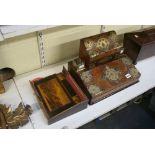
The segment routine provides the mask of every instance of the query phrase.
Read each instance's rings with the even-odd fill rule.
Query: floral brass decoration
[[[132,63],[131,59],[127,58],[128,57],[124,57],[121,59],[124,64],[127,65],[131,65]]]
[[[99,52],[98,52],[94,50],[90,50],[89,49],[88,54],[91,58],[95,57],[99,55]]]
[[[135,68],[131,68],[130,67],[129,72],[133,78],[135,78],[139,76],[139,73],[137,69]]]
[[[93,77],[92,76],[90,72],[91,71],[85,71],[87,72],[83,72],[81,75],[81,79],[86,83],[91,81]]]
[[[118,37],[115,31],[111,31],[109,37],[110,40],[114,42],[117,42],[118,41]]]
[[[111,33],[110,31],[109,39],[111,43],[112,45],[113,43],[113,47],[111,48],[115,48],[120,46],[120,44],[118,40],[118,36],[117,36],[116,32],[112,31]]]
[[[94,41],[90,39],[86,39],[84,42],[84,44],[86,48],[86,50],[90,50],[93,49],[94,45]]]
[[[103,92],[101,91],[103,90],[99,89],[101,88],[96,85],[90,85],[88,88],[89,93],[93,96],[97,95]]]
[[[84,45],[86,49],[87,53],[91,59],[92,58],[93,58],[101,54],[102,53],[108,52],[109,51],[113,49],[118,49],[122,47],[122,46],[118,40],[118,37],[115,31],[111,31],[111,32],[108,33],[110,34],[102,35],[101,35],[95,38],[88,38],[84,40]]]
[[[78,71],[85,69],[85,65],[83,61],[79,58],[78,58],[76,59],[75,59],[71,62],[73,62],[73,65],[77,70]]]
[[[104,78],[111,81],[116,81],[120,79],[121,72],[119,70],[112,68],[111,68],[108,66],[106,66],[106,68]]]
[[[100,38],[97,42],[97,43],[96,47],[102,51],[106,51],[109,50],[109,46],[110,44],[109,40],[105,38]]]
[[[8,108],[6,105],[2,104],[0,104],[0,128],[16,129],[20,127],[21,126],[26,125],[24,124],[28,123],[29,119],[29,115],[33,114],[32,113],[32,110],[30,106],[28,105],[27,105],[24,107],[22,103],[20,103],[17,108],[13,111],[10,106]]]

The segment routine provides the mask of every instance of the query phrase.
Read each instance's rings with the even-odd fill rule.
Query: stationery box
[[[97,63],[99,64],[104,63],[111,60],[115,57],[115,55],[120,53],[122,48],[122,44],[121,44],[117,35],[115,31],[110,31],[105,33],[104,33],[93,36],[86,38],[80,40],[80,44],[79,57],[83,61],[84,61],[87,68],[92,68]]]

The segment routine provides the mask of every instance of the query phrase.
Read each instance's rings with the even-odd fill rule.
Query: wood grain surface
[[[39,90],[41,95],[43,98],[45,103],[48,108],[48,109],[50,112],[56,110],[61,107],[70,103],[71,101],[67,95],[57,79],[58,78],[54,78],[38,85],[38,90]]]
[[[91,97],[96,97],[116,89],[123,86],[132,81],[137,80],[140,76],[140,74],[131,61],[128,57],[124,57],[117,60],[115,60],[104,65],[102,65],[95,67],[92,69],[84,72],[80,74],[80,76],[85,86],[88,90],[88,92],[93,96]]]

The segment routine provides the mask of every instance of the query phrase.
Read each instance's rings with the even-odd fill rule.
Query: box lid
[[[103,33],[97,35],[82,39],[81,38],[80,46],[80,50],[79,57],[86,63],[92,63],[98,61],[98,60],[106,58],[120,52],[121,47],[122,49],[122,44],[121,44],[117,35],[115,31],[111,31]]]
[[[142,46],[144,46],[155,42],[155,29],[151,29],[143,31],[139,32],[135,32],[129,33],[124,34],[124,38],[128,37],[129,38],[139,45]]]

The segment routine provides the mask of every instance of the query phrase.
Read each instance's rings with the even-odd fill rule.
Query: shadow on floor
[[[150,94],[148,95],[143,97],[142,102],[139,104],[132,103],[126,107],[121,110],[116,112],[109,116],[101,120],[99,118],[79,128],[82,129],[155,129],[155,113],[150,107],[150,102],[152,94]]]

